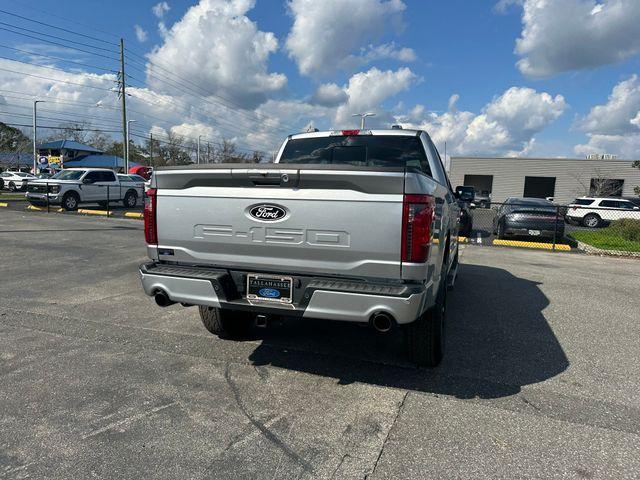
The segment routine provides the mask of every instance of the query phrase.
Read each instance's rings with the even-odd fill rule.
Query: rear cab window
[[[278,163],[289,164],[308,164],[349,165],[367,167],[392,167],[415,168],[430,176],[432,175],[423,145],[417,136],[388,135],[357,135],[351,136],[334,135],[326,137],[294,138],[286,142]]]

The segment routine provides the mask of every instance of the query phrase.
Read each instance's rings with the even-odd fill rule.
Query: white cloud
[[[170,7],[166,1],[162,1],[152,7],[152,11],[155,16],[159,19],[162,19],[166,13],[170,10]]]
[[[134,27],[136,37],[138,41],[142,43],[147,41],[148,37],[148,32],[141,27],[141,26],[136,24]]]
[[[328,83],[326,84],[321,84],[317,89],[312,98],[312,102],[319,105],[328,106],[336,106],[344,102],[349,98],[345,90],[334,83]]]
[[[375,118],[367,120],[368,125],[386,124],[387,128],[393,119],[389,114],[381,109],[381,103],[388,98],[408,89],[417,79],[416,75],[406,66],[395,71],[391,70],[382,71],[374,67],[365,72],[359,72],[351,77],[348,84],[344,90],[347,96],[347,101],[338,107],[335,117],[336,126],[341,128],[356,123],[351,114],[374,110],[377,114]]]
[[[596,67],[624,60],[640,52],[640,0],[603,0],[597,3],[593,0],[525,0],[523,4],[523,29],[520,37],[516,43],[516,53],[522,57],[517,64],[522,73],[536,77],[544,77],[567,71]],[[508,1],[498,3],[497,8],[502,4],[517,3]]]
[[[420,121],[410,120],[411,115],[396,117],[400,123],[426,130],[441,150],[447,141],[448,151],[458,155],[505,155],[509,156],[526,155],[534,145],[535,135],[543,130],[563,113],[567,106],[564,98],[560,95],[552,96],[546,92],[539,93],[532,89],[520,87],[512,87],[501,95],[495,98],[483,108],[480,114],[467,111],[459,111],[456,106],[459,99],[457,93],[449,99],[449,111],[441,114],[431,112]]]
[[[389,29],[399,31],[402,27],[402,15],[406,7],[401,0],[290,0],[288,5],[295,22],[286,41],[286,47],[291,58],[295,59],[302,74],[312,76],[323,76],[334,72],[338,69],[350,69],[371,61],[373,59],[392,58],[404,61],[412,61],[416,54],[409,48],[396,48],[394,44],[386,44],[375,46],[369,43],[380,39]]]
[[[265,101],[267,94],[281,90],[288,80],[284,74],[267,72],[268,57],[278,49],[278,42],[274,34],[258,30],[257,25],[245,15],[254,5],[254,0],[201,0],[199,4],[190,8],[181,20],[172,26],[165,36],[164,43],[149,55],[150,61],[159,64],[207,92],[222,94],[232,102],[243,107],[254,107]],[[158,91],[176,91],[150,74],[147,82]],[[154,73],[152,67],[148,66],[148,73]],[[163,75],[163,71],[155,71],[156,75]]]
[[[201,147],[206,144],[207,139],[221,138],[220,132],[210,125],[202,123],[193,123],[185,122],[180,124],[172,126],[170,129],[171,133],[185,137],[189,137],[197,141],[198,136],[202,136],[201,143]]]
[[[606,103],[594,106],[587,115],[576,122],[574,126],[587,133],[588,142],[574,146],[575,153],[587,155],[591,153],[612,153],[624,158],[640,158],[640,79],[636,74],[631,77],[615,85]]]
[[[636,133],[637,129],[632,122],[640,110],[640,79],[636,74],[629,78],[629,79],[622,81],[615,86],[609,96],[607,103],[594,106],[586,116],[576,122],[576,126],[587,133],[614,135],[620,135],[628,133]]]
[[[594,134],[588,134],[588,142],[584,144],[579,144],[574,147],[574,151],[578,154],[583,155],[587,155],[595,153],[610,153],[615,154],[624,159],[640,159],[640,134],[616,135]]]

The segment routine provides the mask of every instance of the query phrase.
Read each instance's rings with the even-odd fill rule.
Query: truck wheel
[[[62,205],[65,210],[69,211],[73,211],[77,210],[79,202],[79,198],[77,194],[73,192],[68,192],[70,193],[65,194],[62,200]]]
[[[128,208],[132,208],[136,206],[137,202],[137,194],[133,191],[128,191],[125,195],[125,196],[123,200],[123,205]]]
[[[8,185],[8,190],[12,192],[14,192],[16,191],[16,187],[14,182],[10,182]]]
[[[252,321],[249,314],[245,312],[222,310],[217,308],[205,306],[199,306],[199,311],[201,319],[205,327],[209,332],[222,338],[231,339],[235,339],[248,338]]]
[[[441,362],[444,353],[445,337],[446,301],[446,281],[442,281],[436,305],[426,312],[415,321],[407,326],[406,333],[406,338],[407,352],[410,360],[419,366],[436,367]]]
[[[601,219],[598,215],[593,213],[589,213],[583,217],[582,223],[584,227],[596,228],[600,226],[601,224]]]
[[[498,225],[497,230],[497,235],[498,239],[504,239],[505,237],[505,230],[504,223],[500,222]]]

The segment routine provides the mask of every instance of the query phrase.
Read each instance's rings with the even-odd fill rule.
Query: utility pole
[[[119,73],[120,75],[120,87],[119,94],[121,97],[122,107],[122,117],[123,139],[123,157],[125,161],[126,170],[125,173],[128,173],[128,130],[126,110],[126,99],[125,76],[124,46],[124,41],[122,37],[120,40],[120,63],[121,68]]]
[[[136,122],[136,120],[129,119],[126,124],[125,139],[126,143],[125,156],[125,173],[126,175],[129,171],[129,149],[130,143],[129,141],[130,137],[130,125],[132,122]]]
[[[36,107],[37,103],[41,103],[45,101],[39,100],[34,100],[33,105],[33,174],[36,175],[37,173],[37,116],[37,112]]]
[[[211,163],[210,154],[210,143],[211,142],[207,141],[207,163]]]
[[[200,164],[200,144],[201,136],[203,135],[198,135],[197,142],[197,164]]]
[[[150,159],[150,165],[153,169],[153,135],[154,134],[150,133],[150,155],[149,153]]]

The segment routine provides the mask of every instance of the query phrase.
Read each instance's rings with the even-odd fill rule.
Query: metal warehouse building
[[[576,197],[588,195],[599,196],[634,196],[634,187],[640,186],[640,169],[632,166],[633,160],[601,159],[534,158],[451,157],[450,180],[454,187],[459,185],[472,186],[479,192],[488,191],[491,195],[491,201],[502,202],[508,197],[536,197],[540,198],[553,197],[557,203],[568,203]]]

